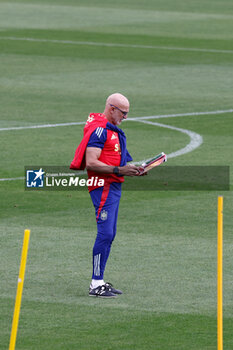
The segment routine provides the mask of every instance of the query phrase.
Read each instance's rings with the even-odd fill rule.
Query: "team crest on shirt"
[[[90,117],[89,115],[86,123],[86,124],[92,122],[94,120],[94,116],[92,114]]]
[[[106,219],[107,221],[108,213],[106,210],[102,210],[101,213],[100,218],[101,216],[101,220],[105,221]]]

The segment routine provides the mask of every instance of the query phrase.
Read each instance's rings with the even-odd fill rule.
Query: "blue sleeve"
[[[87,147],[95,147],[103,149],[105,143],[107,138],[107,130],[101,127],[98,127],[91,135],[88,142]]]
[[[129,162],[133,160],[132,156],[130,154],[126,148],[126,162]]]

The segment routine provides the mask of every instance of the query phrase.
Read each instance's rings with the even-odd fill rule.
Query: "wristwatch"
[[[113,174],[114,174],[118,175],[119,173],[119,166],[118,168],[117,166],[113,168]]]

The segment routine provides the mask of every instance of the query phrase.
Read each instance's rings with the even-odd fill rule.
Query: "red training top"
[[[120,166],[121,158],[121,152],[119,140],[118,133],[114,131],[106,129],[106,125],[108,121],[103,114],[98,113],[98,114],[91,113],[88,118],[86,124],[84,128],[84,136],[82,140],[75,153],[75,156],[70,166],[71,169],[76,169],[78,170],[86,168],[85,156],[85,152],[87,147],[94,147],[101,148],[102,150],[99,160],[107,165],[114,166]],[[100,179],[104,179],[104,184],[108,183],[117,182],[124,182],[124,177],[113,174],[107,174],[97,173],[92,171],[88,171],[88,179],[95,178],[92,185],[88,186],[89,191],[99,188],[98,183]]]

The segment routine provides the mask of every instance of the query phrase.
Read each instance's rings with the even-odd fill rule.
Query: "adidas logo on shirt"
[[[111,139],[112,140],[117,138],[117,137],[113,132]]]

